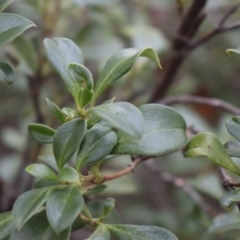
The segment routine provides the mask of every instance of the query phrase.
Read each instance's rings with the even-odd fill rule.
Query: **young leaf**
[[[94,91],[93,101],[95,101],[101,93],[115,81],[117,80],[128,72],[132,67],[137,58],[142,56],[143,57],[147,57],[157,63],[160,68],[160,63],[157,54],[152,48],[146,48],[140,51],[136,49],[132,48],[128,48],[130,49],[125,49],[115,54],[109,59],[104,68],[101,74],[94,90]]]
[[[89,111],[90,115],[91,113],[95,114],[103,119],[109,123],[113,126],[127,134],[139,139],[140,138],[142,137],[143,133],[143,117],[141,113],[138,108],[131,104],[126,102],[118,102],[114,103],[106,103],[90,109]]]
[[[14,70],[12,66],[8,63],[2,62],[0,62],[0,81],[6,85],[9,86],[13,83],[14,79]]]
[[[91,100],[93,95],[93,80],[91,72],[84,66],[80,64],[76,63],[71,63],[68,67],[68,71],[71,78],[74,83],[75,81],[75,85],[79,87],[76,88],[76,91],[78,91],[78,103],[80,108],[82,108],[86,106]]]
[[[9,5],[13,2],[15,1],[13,0],[1,0],[0,3],[0,12],[1,12]]]
[[[45,125],[32,123],[33,124],[29,124],[28,129],[29,133],[33,139],[40,143],[44,144],[45,143],[52,143],[53,141],[53,137],[55,133],[55,130]]]
[[[70,120],[74,118],[79,117],[79,113],[74,109],[66,107],[64,107],[63,109],[62,107],[62,112],[67,115],[67,120]]]
[[[188,158],[192,157],[201,156],[206,156],[212,160],[217,164],[222,167],[227,169],[230,171],[239,175],[240,174],[240,170],[233,161],[227,153],[223,146],[216,136],[210,133],[204,132],[206,133],[200,133],[193,137],[186,146],[184,156]]]
[[[239,201],[240,203],[240,190],[232,190],[234,191],[227,192],[224,194],[220,200],[221,206],[226,207],[224,208],[229,208],[238,203]]]
[[[83,64],[84,62],[83,55],[81,51],[75,43],[69,39],[65,38],[53,38],[51,39],[47,38],[43,41],[47,56],[49,61],[63,80],[66,86],[74,98],[76,103],[78,102],[79,83],[71,79],[68,72],[68,67],[70,63],[74,63]]]
[[[12,215],[13,213],[13,219],[15,223],[17,228],[20,230],[22,227],[36,212],[46,201],[51,191],[51,188],[46,187],[48,188],[42,188],[28,191],[19,196],[14,205],[13,208]]]
[[[237,49],[228,49],[227,48],[226,53],[230,56],[230,58],[233,53],[240,54],[240,49],[239,48]]]
[[[5,240],[9,239],[10,236],[13,231],[14,231],[15,227],[12,217],[12,212],[7,212],[5,213],[1,213],[0,216],[0,238],[1,240]]]
[[[65,123],[57,129],[53,139],[53,150],[56,161],[59,168],[60,169],[62,168],[69,159],[77,150],[78,149],[83,138],[86,130],[86,124],[85,120],[79,119],[75,119]]]
[[[78,184],[80,183],[79,179],[79,175],[77,171],[74,168],[67,166],[63,168],[60,172],[58,176],[58,181],[59,181],[63,183],[74,183]]]
[[[108,198],[105,200],[103,212],[102,215],[103,219],[104,218],[114,209],[115,205],[115,199],[111,198]]]
[[[123,224],[115,225],[105,224],[105,225],[111,233],[119,239],[130,240],[144,239],[155,240],[178,240],[178,239],[174,234],[167,230],[166,229],[154,226],[130,225],[121,225]]]
[[[29,20],[25,18],[15,14],[5,13],[1,13],[0,16],[0,46],[12,40],[17,37],[21,34],[26,30],[31,27],[36,26],[34,23]]]
[[[227,120],[226,125],[226,127],[229,133],[240,141],[240,118],[239,116],[235,116],[237,117],[233,117],[231,120]]]
[[[15,230],[12,235],[11,234],[10,240],[34,240],[68,240],[70,239],[71,227],[58,234],[56,234],[49,224],[45,211],[40,211],[40,212],[36,214],[25,224],[21,230],[22,231]]]
[[[65,122],[67,117],[61,109],[54,103],[47,99],[46,99],[48,106],[50,110],[57,120],[61,122],[62,123],[64,123]]]
[[[106,228],[104,224],[100,224],[96,229],[93,234],[90,235],[89,238],[85,239],[88,240],[111,240],[110,233],[108,229]]]
[[[38,178],[52,181],[56,181],[57,180],[57,176],[56,175],[53,171],[53,170],[46,166],[47,165],[39,164],[30,164],[25,170],[30,174]]]
[[[185,145],[187,141],[186,132],[186,124],[182,116],[172,108],[168,107],[158,104],[146,104],[148,105],[143,105],[139,108],[144,118],[144,131],[143,135],[141,139],[132,138],[132,137],[122,132],[118,133],[118,142],[111,153],[115,154],[131,154],[136,155],[155,156],[159,156],[177,150]]]
[[[88,130],[81,145],[77,158],[76,164],[76,168],[79,170],[80,168],[84,166],[93,164],[97,162],[102,159],[109,154],[116,143],[117,141],[117,136],[115,132],[113,132],[110,128],[106,128],[100,127],[99,128],[95,128]]]
[[[47,206],[46,210],[48,219],[51,226],[57,234],[58,233],[59,233],[71,226],[71,225],[74,221],[83,207],[84,205],[84,200],[79,191],[77,186],[68,186],[68,187],[57,189],[56,190],[52,192],[47,201]]]
[[[233,157],[237,157],[240,158],[240,142],[238,141],[230,141],[226,143],[225,142],[224,146],[228,154]]]

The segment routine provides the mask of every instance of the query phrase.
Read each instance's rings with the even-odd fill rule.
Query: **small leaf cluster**
[[[95,86],[91,72],[84,64],[83,54],[78,46],[69,39],[63,38],[44,39],[44,45],[48,60],[62,79],[74,100],[76,108],[72,109],[67,107],[61,108],[47,98],[47,103],[50,111],[59,122],[60,126],[55,130],[48,126],[34,123],[29,125],[28,130],[33,139],[42,144],[52,144],[55,161],[52,163],[45,161],[46,164],[35,163],[28,166],[25,171],[39,179],[35,184],[35,189],[22,194],[15,203],[11,214],[6,215],[6,219],[10,219],[8,225],[10,230],[5,232],[7,237],[10,232],[10,239],[24,239],[30,236],[35,239],[32,230],[38,227],[38,222],[43,222],[35,234],[43,239],[69,239],[70,232],[87,224],[97,227],[95,231],[89,238],[107,240],[113,235],[118,239],[177,239],[173,234],[166,230],[158,227],[111,224],[104,222],[114,209],[115,201],[109,198],[105,201],[99,215],[95,217],[84,200],[84,195],[100,187],[104,182],[104,178],[99,169],[103,161],[122,154],[152,156],[158,156],[175,151],[184,146],[187,142],[186,131],[186,124],[182,116],[172,108],[156,104],[147,104],[137,107],[127,102],[115,102],[111,99],[99,105],[96,104],[102,92],[129,71],[139,56],[147,57],[160,65],[157,54],[151,47],[142,50],[132,49],[125,49],[112,56],[106,64]],[[83,174],[82,168],[89,169],[88,174]]]
[[[29,20],[21,16],[15,14],[7,13],[2,13],[3,10],[10,4],[15,0],[1,0],[0,3],[0,47],[1,47],[5,44],[11,41],[20,35],[26,30],[31,27],[35,26],[35,24]],[[8,63],[4,62],[0,62],[0,81],[8,86],[12,84],[14,80],[14,70],[12,65]]]

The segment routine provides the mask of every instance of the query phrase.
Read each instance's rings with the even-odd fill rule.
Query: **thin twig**
[[[183,96],[179,96],[167,97],[158,102],[165,105],[171,105],[175,103],[181,103],[198,104],[210,106],[222,109],[227,111],[236,115],[240,115],[240,108],[238,108],[233,105],[229,104],[229,103],[219,99],[213,98],[200,97],[196,96],[184,95]]]
[[[197,191],[193,188],[182,178],[173,176],[172,174],[168,173],[164,173],[160,171],[160,170],[152,160],[144,162],[144,163],[151,172],[158,177],[163,181],[168,182],[181,189],[187,193],[211,218],[214,218],[217,214],[217,212],[209,205],[208,204]]]

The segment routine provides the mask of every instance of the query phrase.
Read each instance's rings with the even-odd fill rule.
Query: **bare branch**
[[[240,108],[235,107],[235,106],[228,103],[222,100],[213,98],[209,98],[194,96],[185,95],[183,96],[179,96],[167,97],[158,102],[165,105],[170,105],[176,103],[184,103],[197,104],[206,105],[222,109],[227,111],[236,115],[240,115]]]

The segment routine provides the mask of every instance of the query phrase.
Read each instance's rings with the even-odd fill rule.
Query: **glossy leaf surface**
[[[93,80],[91,72],[84,66],[80,64],[76,63],[71,63],[68,67],[69,76],[70,76],[73,82],[75,82],[76,88],[76,95],[78,95],[78,103],[80,108],[82,108],[84,107],[90,102],[93,95]]]
[[[0,62],[0,82],[4,83],[5,85],[9,86],[13,83],[14,79],[14,70],[12,66],[8,63],[2,62]]]
[[[240,170],[233,161],[228,154],[224,148],[224,147],[215,135],[205,132],[207,133],[200,133],[193,137],[186,146],[184,156],[188,158],[192,157],[201,156],[206,156],[220,166],[227,169],[232,172],[237,173],[235,174],[240,174]]]
[[[226,143],[225,142],[224,146],[228,154],[233,157],[237,157],[240,158],[240,142],[238,141],[230,141]]]
[[[56,189],[56,190],[52,192],[47,201],[47,206],[46,210],[48,219],[51,226],[57,234],[58,233],[59,233],[71,226],[71,225],[74,221],[83,207],[84,205],[84,200],[79,191],[77,187],[78,186],[68,186],[68,187]]]
[[[75,119],[65,123],[57,129],[57,130],[54,136],[53,143],[53,150],[56,161],[59,168],[61,169],[73,154],[77,151],[84,136],[86,129],[86,123],[84,120],[80,119]]]
[[[57,180],[57,176],[56,175],[53,171],[53,170],[46,166],[47,165],[39,164],[30,164],[25,170],[30,174],[38,178],[52,181],[56,181]]]
[[[41,211],[35,215],[25,224],[21,230],[22,231],[15,230],[13,234],[11,235],[10,240],[34,240],[69,240],[71,231],[71,227],[65,230],[59,234],[56,234],[49,224],[45,211]]]
[[[35,24],[29,20],[21,16],[15,14],[5,13],[1,13],[0,16],[0,47],[10,41],[17,37],[21,34],[26,30],[31,27],[35,26]]]
[[[40,143],[44,144],[45,143],[52,143],[53,141],[53,137],[55,133],[55,130],[47,126],[42,124],[38,124],[32,123],[33,124],[29,124],[28,129],[29,133],[33,139]]]
[[[62,123],[64,123],[65,122],[67,117],[59,107],[54,103],[47,99],[46,99],[48,106],[50,110],[57,120],[61,122]]]
[[[18,199],[16,201],[13,207],[13,211],[12,211],[14,223],[15,223],[17,228],[21,230],[22,227],[36,212],[46,201],[48,197],[51,190],[51,188],[41,188],[39,189],[31,190],[20,195]]]
[[[186,124],[182,116],[172,108],[157,104],[146,104],[148,105],[143,105],[139,108],[142,113],[144,120],[144,132],[142,138],[140,139],[133,138],[130,136],[121,132],[118,135],[118,142],[111,153],[118,154],[129,154],[151,156],[157,156],[169,153],[182,147],[186,144],[187,140],[186,133]]]
[[[158,240],[178,240],[178,239],[174,234],[167,230],[166,229],[154,226],[131,225],[124,225],[118,224],[120,225],[106,225],[110,232],[119,239],[130,240],[141,240],[145,239]]]
[[[0,239],[3,240],[8,240],[12,232],[14,231],[15,227],[12,217],[12,212],[7,212],[5,213],[1,213],[0,216]]]
[[[85,239],[88,240],[111,240],[110,233],[108,229],[106,228],[104,224],[100,224],[96,229],[93,234],[90,235],[89,238]]]
[[[143,117],[141,113],[138,108],[131,104],[126,102],[117,102],[115,103],[109,103],[103,104],[93,108],[89,110],[90,114],[91,112],[108,122],[112,126],[136,138],[141,138],[143,133]]]
[[[226,125],[226,127],[229,133],[240,141],[240,117],[236,116],[238,117],[234,117],[230,120],[227,120]]]
[[[100,94],[115,81],[117,80],[128,72],[132,67],[137,58],[142,56],[143,57],[147,57],[157,63],[160,68],[160,63],[157,54],[152,48],[146,48],[140,51],[136,49],[132,48],[128,48],[130,49],[125,49],[120,51],[112,56],[108,61],[105,66],[98,80],[94,91],[95,91],[93,98],[94,102]]]
[[[84,166],[93,164],[101,160],[110,153],[117,141],[117,136],[115,132],[113,132],[110,128],[98,127],[100,128],[95,128],[88,130],[81,145],[77,158],[76,165],[77,169],[79,169]]]

